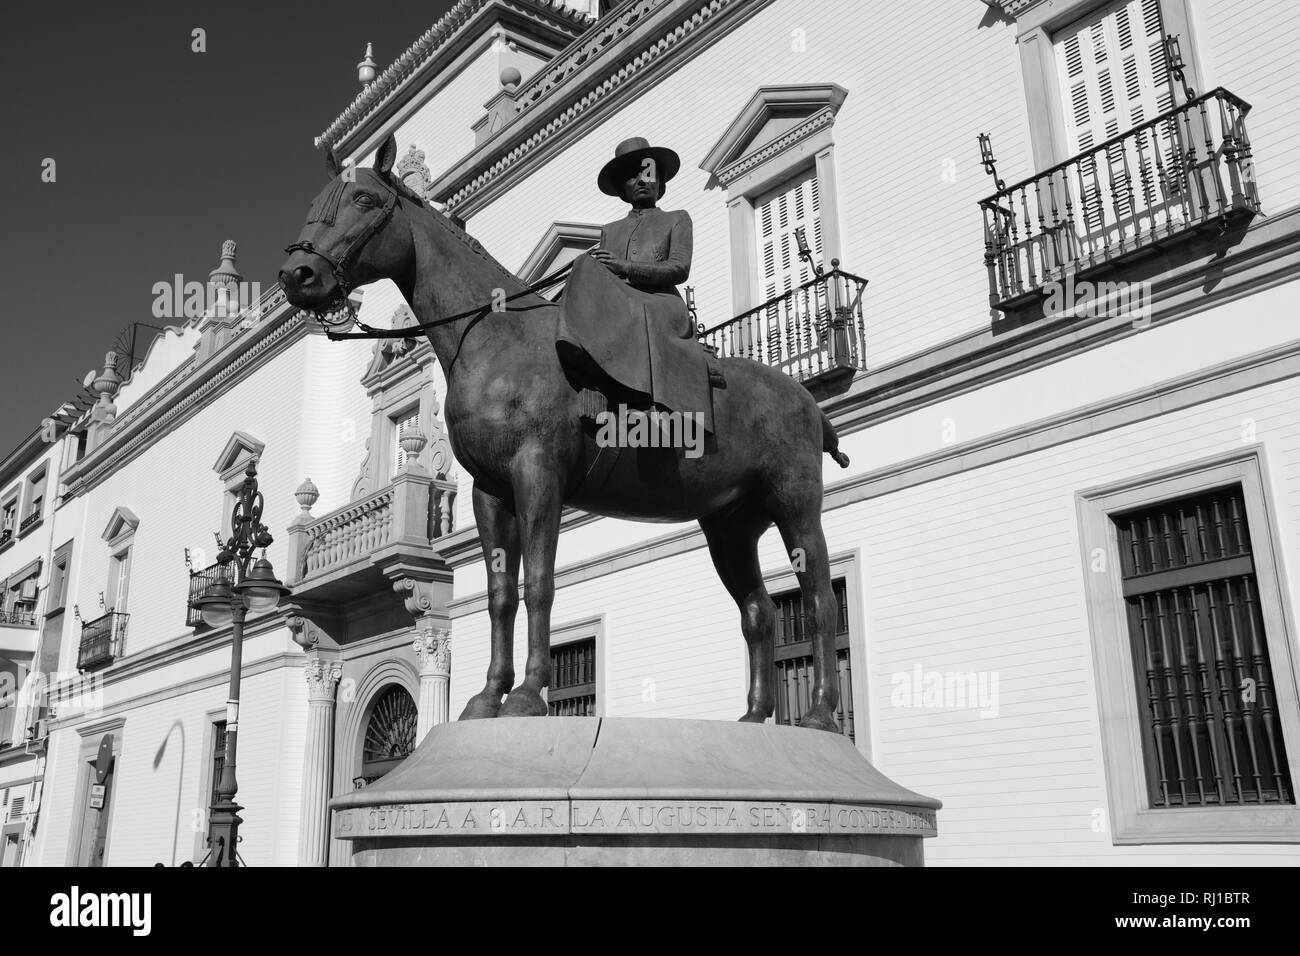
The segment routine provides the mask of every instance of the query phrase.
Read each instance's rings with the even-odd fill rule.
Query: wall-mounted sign
[[[105,801],[106,786],[102,784],[97,784],[90,787],[89,805],[91,809],[103,809]]]
[[[103,784],[112,768],[114,757],[113,752],[114,736],[110,733],[102,736],[95,761],[96,784]]]

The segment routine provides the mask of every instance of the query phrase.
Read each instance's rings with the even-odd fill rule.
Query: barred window
[[[777,611],[777,622],[774,661],[775,668],[776,708],[775,719],[777,723],[795,726],[809,707],[813,678],[812,637],[807,631],[802,594],[798,589],[773,596]],[[854,726],[847,591],[845,579],[839,578],[832,583],[837,606],[836,645],[840,698],[836,716],[843,733],[854,740]]]
[[[594,716],[596,712],[596,640],[592,637],[551,647],[551,683],[547,694],[549,714],[553,716]]]
[[[1242,487],[1238,484],[1112,516],[1117,529],[1122,581],[1142,724],[1142,745],[1151,808],[1291,804],[1295,803],[1279,718]]]

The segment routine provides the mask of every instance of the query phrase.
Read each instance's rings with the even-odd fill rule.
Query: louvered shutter
[[[1164,33],[1158,0],[1118,0],[1057,36],[1055,43],[1061,86],[1065,99],[1067,147],[1072,157],[1130,130],[1174,106],[1163,42]],[[1068,185],[1081,210],[1079,230],[1091,234],[1118,225],[1131,232],[1142,228],[1133,219],[1177,189],[1177,159],[1172,123],[1156,133],[1160,156],[1157,160],[1151,136],[1143,137],[1141,150],[1132,140],[1082,160],[1078,175]]]
[[[406,463],[407,455],[400,443],[403,431],[407,427],[414,427],[419,425],[419,413],[417,409],[396,419],[396,425],[394,441],[395,446],[394,475],[400,473]]]
[[[765,301],[790,291],[813,277],[806,263],[799,258],[795,230],[803,225],[808,243],[818,262],[822,256],[822,232],[818,183],[815,173],[811,171],[788,182],[756,203],[761,298]]]

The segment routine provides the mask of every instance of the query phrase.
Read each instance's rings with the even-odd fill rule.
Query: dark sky
[[[53,410],[76,394],[85,372],[97,366],[128,323],[170,324],[152,317],[153,285],[178,273],[201,282],[218,263],[221,241],[238,240],[238,265],[246,280],[271,288],[286,245],[295,238],[310,201],[324,183],[324,162],[312,141],[359,93],[355,67],[370,40],[381,71],[444,13],[453,0],[290,0],[78,0],[70,2],[6,0],[0,14],[5,90],[0,96],[0,180],[5,209],[0,219],[0,280],[3,284],[3,341],[0,352],[0,459]],[[191,30],[205,28],[207,53],[191,52]],[[42,161],[55,159],[57,182],[41,182]]]

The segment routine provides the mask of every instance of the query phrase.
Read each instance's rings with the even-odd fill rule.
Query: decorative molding
[[[434,582],[422,581],[409,577],[399,577],[393,581],[393,589],[403,601],[405,608],[413,617],[418,618],[433,611],[436,607]]]
[[[421,632],[413,642],[413,649],[422,676],[430,675],[435,676],[449,675],[451,666],[451,630],[435,627],[430,619],[425,618],[419,624]]]
[[[304,678],[307,684],[309,700],[333,700],[335,688],[342,676],[342,663],[336,660],[332,661],[323,660],[317,657],[308,660],[304,667]]]
[[[849,91],[835,83],[760,87],[754,94],[701,162],[699,168],[716,176],[724,185],[737,176],[820,129],[832,124]],[[797,121],[794,127],[768,141],[755,143],[769,123],[781,119]]]
[[[227,385],[278,354],[279,350],[311,332],[302,314],[286,303],[283,321],[274,324],[268,321],[258,328],[262,335],[250,341],[237,339],[197,369],[192,362],[182,366],[115,423],[112,438],[67,470],[65,476],[68,489],[65,500],[83,494],[117,471],[161,436],[167,434],[187,417],[205,407]],[[164,409],[164,399],[177,399]],[[156,417],[146,422],[147,417],[156,413]],[[128,431],[139,429],[128,438]]]
[[[548,227],[543,237],[530,253],[517,273],[520,279],[526,283],[534,282],[550,271],[555,260],[567,245],[572,246],[594,247],[599,241],[603,227],[598,224],[569,221],[554,221]]]
[[[719,34],[770,5],[774,0],[681,0],[672,4],[657,0],[633,0],[612,11],[520,88],[516,99],[521,113],[496,136],[490,138],[435,183],[435,195],[455,214],[465,219],[506,187],[503,183],[540,161],[542,156],[618,107]]]
[[[579,35],[591,22],[587,15],[567,7],[559,0],[460,0],[359,93],[352,103],[314,140],[317,147],[332,147],[349,138],[410,84],[414,78],[438,60],[448,61],[477,34],[476,23],[486,26],[493,14],[510,14],[542,29],[557,42]]]
[[[124,506],[118,506],[114,510],[101,536],[111,547],[116,547],[120,544],[134,535],[140,520],[132,511]]]
[[[223,483],[228,483],[243,474],[250,459],[259,459],[265,447],[264,442],[242,431],[234,431],[213,466],[213,471],[219,475]]]

